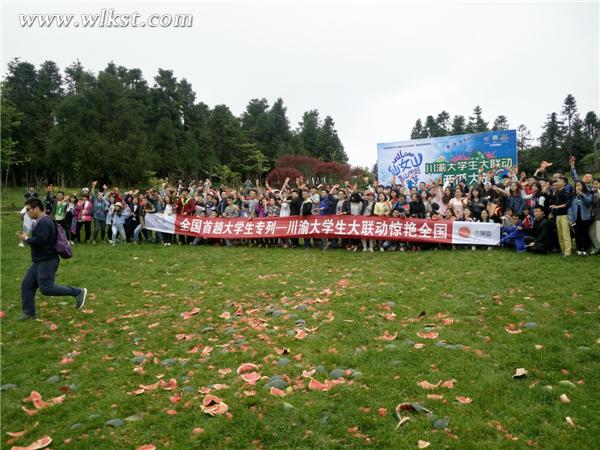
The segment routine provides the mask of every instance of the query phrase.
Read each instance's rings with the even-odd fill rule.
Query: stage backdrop
[[[476,184],[480,169],[485,173],[493,169],[497,176],[517,164],[516,130],[506,130],[471,134],[384,143],[377,144],[378,160],[378,181],[385,185],[390,185],[392,181],[392,176],[396,176],[397,182],[402,182],[409,187],[416,185],[420,182],[429,183],[433,180],[441,177],[443,182],[455,177],[466,179],[468,184]]]
[[[275,218],[212,218],[177,215],[165,215],[159,213],[145,215],[146,229],[172,234],[179,234],[214,239],[292,238],[292,237],[369,239],[452,244],[485,245],[490,246],[499,244],[500,236],[500,225],[491,223],[434,221],[421,219],[398,219],[369,216],[336,215],[330,216],[295,216]]]

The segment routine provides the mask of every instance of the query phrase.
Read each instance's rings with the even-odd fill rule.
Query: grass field
[[[508,251],[455,251],[372,254],[273,249],[140,245],[76,245],[74,259],[61,262],[57,282],[88,287],[90,294],[85,311],[76,311],[70,298],[37,297],[39,320],[20,323],[20,281],[30,261],[29,249],[17,248],[14,234],[21,224],[16,214],[2,214],[2,357],[2,448],[27,445],[45,435],[53,437],[52,448],[95,449],[134,449],[152,443],[157,449],[230,448],[339,448],[356,447],[416,449],[420,440],[431,442],[430,448],[489,449],[600,449],[600,258],[519,255]],[[228,414],[209,416],[200,409],[207,390],[228,404]],[[324,391],[310,389],[306,371],[315,370],[313,378],[323,383],[342,369],[345,381]],[[65,394],[64,402],[41,409],[31,417],[22,408],[36,410],[31,401],[24,401],[35,390],[47,401]],[[242,363],[255,363],[262,378],[252,387],[235,372]],[[432,412],[401,410],[401,416],[411,418],[398,428],[394,407],[407,401]],[[270,379],[286,396],[273,395],[266,386]],[[512,376],[516,368],[527,368],[528,376],[516,380]],[[4,433],[28,431],[17,439]],[[394,340],[379,339],[387,332]],[[287,347],[289,354],[277,354]]]

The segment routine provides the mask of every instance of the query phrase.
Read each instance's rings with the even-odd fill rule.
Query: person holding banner
[[[174,206],[176,214],[187,216],[191,216],[195,215],[196,208],[194,199],[189,197],[189,189],[186,187],[180,187],[180,192],[179,197],[177,201]],[[184,235],[179,235],[179,244],[188,243],[192,243],[193,239]]]
[[[174,213],[173,204],[170,195],[164,195],[163,199],[162,210],[163,219],[167,222]],[[173,237],[173,233],[164,232],[162,233],[163,241],[163,245],[168,246],[172,245]]]
[[[374,213],[375,202],[374,198],[374,194],[372,191],[368,191],[366,195],[367,199],[364,203],[363,208],[361,214],[363,216],[372,216]],[[363,248],[363,252],[374,252],[374,246],[375,240],[371,239],[367,239],[363,238],[361,242]]]

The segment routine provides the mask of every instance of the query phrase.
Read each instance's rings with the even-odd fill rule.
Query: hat
[[[123,206],[121,202],[117,202],[113,205],[116,207],[122,208]]]

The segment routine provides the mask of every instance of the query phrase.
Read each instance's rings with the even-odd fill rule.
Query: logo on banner
[[[388,169],[391,174],[396,176],[397,180],[398,181],[405,184],[410,188],[417,185],[419,177],[421,174],[421,165],[423,161],[423,157],[421,153],[404,152],[398,151]]]
[[[469,227],[466,227],[464,226],[459,228],[458,233],[462,238],[469,238],[471,235],[471,231]]]

